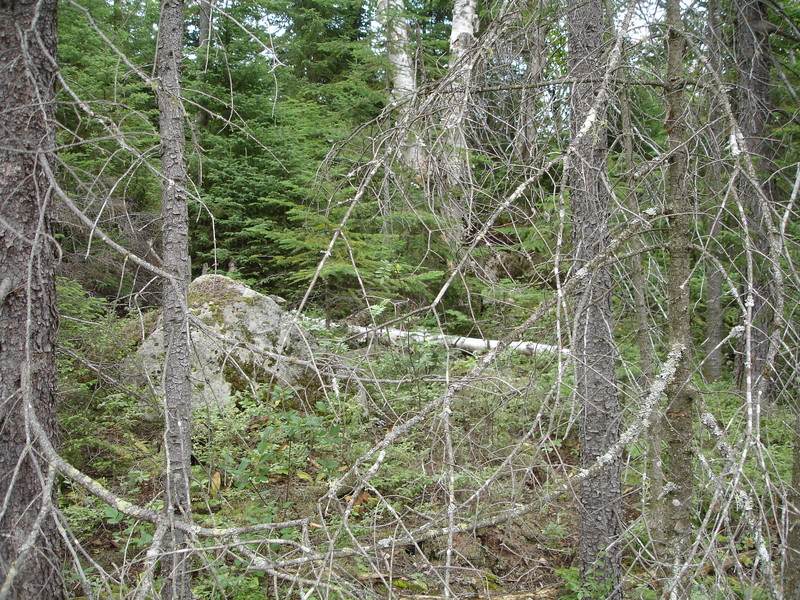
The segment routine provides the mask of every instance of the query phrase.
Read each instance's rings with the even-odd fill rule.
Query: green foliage
[[[692,591],[691,600],[727,600],[731,599],[754,600],[766,600],[773,597],[769,591],[760,586],[754,586],[748,583],[743,582],[734,577],[726,577],[724,581],[724,585],[720,585],[720,582],[711,577],[708,577],[698,583],[698,585]]]
[[[260,600],[264,598],[266,584],[261,575],[248,572],[245,564],[238,564],[230,565],[223,563],[215,566],[213,578],[200,580],[192,589],[193,594],[198,598],[210,600],[220,600],[232,598],[239,600]]]
[[[298,2],[287,2],[280,0],[273,0],[268,4],[273,17],[284,29],[278,40],[278,55],[292,66],[295,77],[299,80],[305,80],[312,84],[328,84],[347,78],[348,72],[356,60],[361,41],[366,38],[369,21],[365,5],[357,0],[333,3],[328,0],[302,0]]]
[[[602,598],[607,598],[611,591],[611,582],[604,576],[602,559],[597,559],[595,568],[589,569],[582,579],[579,568],[575,567],[556,569],[556,573],[562,577],[565,587],[570,591],[567,594],[558,597],[564,600],[596,600]]]
[[[249,131],[227,132],[204,136],[206,148],[203,167],[208,174],[204,180],[203,205],[197,205],[192,241],[192,249],[197,269],[204,263],[211,267],[227,269],[230,261],[235,261],[236,267],[243,279],[261,288],[275,288],[277,269],[273,259],[277,248],[263,233],[287,228],[286,210],[302,202],[313,173],[324,156],[324,141],[291,124],[297,115],[282,118],[299,107],[283,102],[269,124],[269,114],[263,116],[261,122],[251,122]]]
[[[117,242],[142,255],[146,255],[158,230],[154,214],[159,210],[160,184],[151,167],[158,158],[157,111],[153,90],[105,41],[110,40],[132,65],[139,65],[146,73],[153,60],[155,32],[150,25],[158,14],[158,3],[144,2],[134,12],[121,2],[112,3],[91,0],[81,3],[85,10],[65,1],[59,4],[59,63],[64,85],[59,86],[56,107],[56,140],[59,164],[57,172],[61,187],[94,223]],[[97,240],[77,218],[64,208],[55,227],[55,233],[64,251],[62,273],[82,283],[86,288],[107,298],[126,296],[141,289],[145,283],[136,281],[136,270],[126,267],[120,257]]]
[[[126,516],[110,506],[106,506],[105,511],[106,523],[110,525],[120,525],[119,531],[114,534],[115,541],[121,546],[131,550],[138,550],[145,549],[152,541],[155,527],[148,523],[144,523]],[[161,501],[154,501],[145,506],[151,510],[156,511],[164,510]]]
[[[375,77],[379,64],[368,43],[366,7],[356,2],[334,4],[326,1],[285,2],[273,1],[235,5],[230,11],[239,22],[257,24],[246,34],[227,19],[218,20],[220,44],[214,44],[202,71],[190,76],[196,78],[197,101],[211,114],[198,134],[203,149],[201,199],[193,214],[192,251],[197,271],[204,265],[225,270],[235,266],[239,277],[260,289],[278,290],[281,295],[291,298],[299,294],[301,278],[287,278],[284,257],[293,237],[302,238],[298,214],[312,213],[317,176],[332,143],[343,139],[355,125],[375,115],[383,103],[383,89]],[[262,49],[268,46],[274,48],[274,58]],[[253,41],[254,36],[262,41],[263,47]]]
[[[334,318],[343,317],[364,307],[364,298],[379,305],[382,300],[401,299],[423,302],[432,298],[435,285],[445,276],[442,270],[414,262],[423,256],[410,249],[408,231],[405,236],[381,231],[375,221],[376,206],[372,203],[362,203],[352,214],[343,233],[331,250],[318,276],[326,295],[322,300],[329,315],[331,303],[335,304]],[[298,206],[288,209],[287,216],[292,227],[282,231],[268,231],[266,227],[261,228],[264,237],[273,240],[280,251],[274,258],[275,265],[285,274],[286,288],[303,289],[317,275],[320,258],[328,248],[331,239],[340,228],[344,212],[343,208],[323,211]]]
[[[62,513],[67,520],[74,535],[79,539],[85,539],[91,534],[97,535],[104,527],[105,522],[104,513],[106,506],[101,500],[84,492],[81,488],[71,485],[64,485],[59,496],[59,506]]]
[[[57,304],[61,318],[58,359],[59,381],[59,407],[60,423],[63,433],[62,451],[67,459],[80,468],[86,469],[91,473],[122,473],[130,462],[139,459],[143,449],[131,450],[130,444],[134,438],[133,430],[140,426],[143,409],[135,390],[121,390],[112,382],[114,373],[131,348],[124,335],[124,322],[117,318],[111,306],[106,300],[92,296],[75,281],[59,278],[57,288]]]
[[[445,0],[430,0],[423,2],[408,2],[407,5],[413,22],[418,28],[418,34],[421,44],[422,68],[424,72],[420,75],[423,81],[439,79],[446,71],[449,49],[450,23],[452,16],[452,3]]]
[[[291,401],[291,391],[265,385],[259,389],[255,398],[249,393],[240,393],[229,407],[210,408],[197,416],[194,441],[195,454],[207,472],[225,471],[236,488],[256,487],[276,481],[298,480],[313,483],[324,481],[336,472],[342,464],[337,457],[343,448],[342,421],[325,401],[317,401],[313,410],[303,411],[287,407]]]
[[[252,285],[297,300],[318,274],[311,306],[336,319],[358,312],[379,323],[430,301],[452,269],[455,252],[442,238],[427,185],[403,167],[379,172],[365,190],[358,179],[382,140],[380,124],[349,134],[385,107],[387,61],[381,57],[370,4],[349,0],[258,0],[227,3],[206,56],[197,56],[197,8],[192,5],[184,68],[192,177],[199,202],[191,206],[193,267],[228,270]],[[345,394],[306,406],[288,390],[265,385],[231,399],[232,405],[196,411],[192,497],[209,509],[197,520],[267,522],[298,508],[269,494],[272,489],[325,484],[396,424],[440,397],[448,385],[474,367],[480,358],[449,352],[437,343],[412,343],[364,357],[359,365],[368,375],[354,400]],[[163,470],[138,392],[112,383],[131,345],[119,307],[104,300],[138,290],[118,256],[103,249],[68,216],[56,229],[70,274],[83,280],[59,280],[61,437],[66,458],[121,493],[149,506]],[[112,238],[144,256],[157,248],[159,196],[157,118],[153,91],[96,32],[83,12],[64,2],[59,27],[62,75],[92,115],[62,86],[57,110],[59,173],[63,187]],[[514,459],[520,474],[536,468],[543,454],[559,455],[548,466],[567,474],[576,457],[574,406],[565,401],[547,408],[541,399],[572,394],[572,375],[545,359],[504,355],[479,381],[470,381],[454,399],[451,416],[458,492],[467,493],[486,478],[543,409],[549,410],[547,429]],[[500,254],[525,260],[524,268],[509,269],[490,285],[468,273],[453,284],[435,314],[416,316],[411,325],[494,338],[515,327],[555,294],[552,257],[559,238],[569,253],[570,224],[553,217],[561,207],[565,176],[561,162],[539,178],[494,225],[492,247],[478,247],[472,258],[484,264]],[[541,89],[528,85],[527,69],[515,46],[532,24],[530,14],[505,16],[517,27],[500,53],[488,48],[475,71],[474,97],[482,104],[466,118],[470,150],[463,152],[475,184],[474,220],[479,223],[529,174],[539,157],[504,157],[502,148],[520,128],[521,87],[538,90],[536,153],[553,157],[565,149],[567,88],[553,81],[568,76],[564,27],[548,26],[545,43],[550,46]],[[764,515],[780,514],[774,484],[788,481],[792,466],[793,416],[781,402],[749,421],[733,382],[729,378],[710,386],[694,381],[705,406],[724,430],[721,440],[734,447],[743,440],[759,446],[738,462],[743,486],[760,499]],[[634,111],[636,180],[632,183],[620,136],[622,117],[614,94],[609,99],[609,185],[622,202],[635,192],[640,208],[661,207],[666,164],[663,96],[659,86],[631,85],[624,89]],[[395,509],[411,505],[438,508],[447,485],[443,483],[439,422],[436,418],[387,447],[384,462],[370,481]],[[689,192],[711,217],[727,202],[722,231],[708,241],[708,223],[698,223],[695,241],[721,260],[736,287],[746,266],[742,228],[737,221],[731,156],[711,157],[727,170],[719,180],[703,181]],[[158,4],[87,1],[89,14],[132,64],[151,74]],[[796,118],[778,126],[779,116],[796,114],[797,56],[784,36],[774,35],[776,69],[789,64],[783,86],[775,86],[770,138],[782,141],[775,168],[776,215],[791,193],[800,133]],[[96,533],[109,534],[121,548],[144,549],[154,532],[66,484],[60,503],[74,533],[83,540]],[[446,74],[452,1],[407,2],[421,83]],[[663,226],[658,222],[642,233],[654,347],[661,353],[666,306],[662,278],[669,262]],[[621,389],[634,407],[650,382],[642,381],[630,301],[615,288]],[[241,564],[222,559],[208,578],[197,577],[194,593],[202,598],[263,598],[266,582]],[[697,426],[696,450],[715,457],[697,476],[696,514],[717,510],[712,483],[727,482],[729,465],[719,457],[720,439]],[[623,73],[658,74],[663,70],[662,27],[653,24],[652,35],[625,49]],[[696,596],[759,598],[765,593],[721,574],[698,583]],[[609,592],[597,576],[560,568],[570,598],[602,598]],[[573,533],[559,510],[539,516],[538,529],[547,546],[563,547]],[[696,342],[704,339],[704,258],[697,252],[691,285]],[[713,538],[714,552],[750,552],[753,542],[746,533],[732,531]],[[637,489],[646,482],[640,468],[648,450],[642,445],[627,449],[626,485]],[[694,156],[708,143],[709,128],[703,123],[686,147],[701,164],[690,181],[709,179],[707,164]],[[626,529],[637,544],[637,560],[646,560],[653,540],[642,518]],[[696,118],[715,95],[693,85],[690,115]],[[504,506],[529,490],[506,488],[501,475],[492,491]],[[537,340],[554,338],[554,321],[544,319],[525,334]],[[725,325],[731,328],[741,317],[731,294],[725,299]],[[387,505],[372,505],[370,518],[396,523]],[[800,225],[786,212],[786,243],[800,237]],[[633,598],[654,598],[649,585],[625,587]],[[615,234],[629,222],[626,210],[615,210]],[[497,6],[482,4],[483,23],[497,16]],[[322,343],[327,351],[355,353],[342,343]],[[616,283],[626,276],[625,261],[614,263]],[[340,236],[319,272],[320,260],[334,235]],[[723,64],[722,77],[732,85],[735,69]],[[735,522],[743,510],[733,505],[724,516]],[[686,81],[708,82],[707,74],[691,72]],[[355,191],[364,192],[345,223]],[[694,12],[686,18],[691,31],[702,12]],[[790,18],[800,15],[795,5],[781,8]],[[796,299],[787,298],[788,314],[796,314]],[[570,302],[561,313],[569,330]],[[799,259],[794,246],[783,263]],[[730,37],[732,21],[723,25],[723,36]],[[297,530],[277,534],[295,540]],[[691,69],[701,68],[690,50]],[[420,592],[429,585],[419,572]],[[498,392],[493,380],[513,391]]]
[[[422,495],[425,487],[438,481],[438,476],[424,472],[418,467],[424,458],[425,449],[421,439],[392,445],[387,451],[386,462],[393,468],[384,470],[372,479],[372,483],[379,490],[393,500],[397,500],[400,505],[414,499],[419,499]]]

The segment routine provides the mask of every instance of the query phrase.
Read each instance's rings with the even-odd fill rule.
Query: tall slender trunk
[[[691,579],[686,573],[692,546],[691,518],[693,485],[693,392],[691,388],[690,351],[691,342],[690,279],[691,206],[687,194],[686,104],[684,94],[684,72],[683,65],[685,44],[679,0],[666,0],[667,46],[666,100],[667,106],[666,129],[668,140],[667,204],[669,211],[669,273],[668,278],[670,347],[680,346],[685,349],[677,366],[674,381],[666,390],[667,407],[658,427],[663,447],[660,457],[663,485],[654,499],[658,530],[657,545],[663,597],[672,600],[689,600],[691,591]]]
[[[205,74],[207,70],[208,60],[211,44],[212,2],[209,0],[199,0],[198,11],[199,9],[197,58],[198,78],[201,85],[205,80]],[[205,126],[208,120],[208,113],[198,106],[195,116],[195,122],[197,126]],[[198,185],[202,185],[202,172],[198,178]]]
[[[467,140],[464,129],[468,114],[467,90],[472,74],[469,68],[469,61],[464,60],[475,39],[477,27],[477,0],[456,0],[454,5],[450,39],[450,64],[453,71],[452,92],[449,96],[445,116],[442,123],[443,149],[440,159],[446,191],[442,204],[442,210],[448,222],[445,226],[445,238],[454,247],[458,247],[463,241],[472,219],[471,179]]]
[[[417,141],[415,134],[406,118],[409,112],[409,103],[413,98],[417,90],[416,77],[412,58],[410,52],[410,38],[402,0],[379,0],[377,18],[381,22],[386,38],[386,52],[390,71],[389,73],[393,100],[398,104],[398,121],[405,130],[401,156],[403,163],[421,173],[425,170],[425,158],[422,153],[423,149]]]
[[[56,67],[56,0],[34,2],[5,2],[0,9],[0,108],[3,116],[0,120],[0,511],[0,593],[13,600],[37,598],[58,599],[63,597],[62,544],[53,513],[55,502],[54,474],[36,450],[36,441],[25,421],[34,413],[52,440],[56,433],[56,371],[55,352],[58,315],[55,306],[55,271],[58,253],[49,225],[53,213],[51,187],[43,166],[54,161],[53,113]]]
[[[706,275],[706,338],[704,350],[703,375],[707,381],[712,382],[721,377],[723,360],[721,344],[723,337],[723,323],[722,294],[723,274],[718,266],[710,261],[706,261],[705,271]],[[710,134],[710,142],[711,160],[708,166],[708,183],[712,188],[711,197],[716,199],[718,190],[722,183],[722,175],[720,164],[724,122],[723,115],[719,102],[711,95],[712,104],[709,108]],[[722,74],[722,53],[723,49],[721,23],[721,0],[709,0],[708,6],[709,56],[710,65],[718,74]],[[716,240],[722,228],[721,219],[712,215],[709,230],[709,239]]]
[[[760,404],[771,399],[773,392],[771,382],[774,378],[774,366],[767,361],[774,320],[773,309],[773,292],[770,279],[768,229],[767,219],[771,219],[762,200],[762,192],[770,200],[772,196],[772,184],[768,182],[769,174],[774,171],[772,145],[768,137],[767,126],[772,111],[771,92],[771,75],[772,55],[770,41],[771,28],[766,4],[760,0],[737,0],[736,56],[738,76],[737,116],[743,139],[743,149],[752,159],[758,181],[753,181],[742,172],[737,181],[737,193],[746,213],[747,226],[752,243],[748,250],[752,259],[752,273],[748,273],[749,285],[744,292],[748,299],[749,313],[746,318],[747,331],[744,337],[737,366],[737,378],[743,390],[751,394],[754,401]]]
[[[529,162],[532,157],[532,149],[536,147],[538,129],[537,122],[540,94],[539,85],[543,79],[547,58],[546,40],[547,36],[547,27],[542,21],[541,16],[525,30],[524,48],[525,66],[524,83],[521,94],[518,122],[513,138],[514,150],[523,162]],[[540,13],[543,9],[538,1],[534,4]]]
[[[163,241],[164,269],[173,276],[173,280],[164,284],[163,299],[164,343],[166,351],[164,371],[166,479],[165,486],[165,514],[168,519],[192,519],[189,491],[191,444],[191,392],[189,374],[188,289],[190,274],[188,250],[188,231],[184,123],[184,111],[181,96],[181,65],[182,61],[184,8],[182,0],[162,0],[156,61],[159,78],[157,95],[160,114],[159,127],[161,136]],[[163,598],[171,600],[188,600],[191,596],[189,541],[183,532],[171,526],[166,537],[167,547],[162,559]]]
[[[604,66],[603,45],[606,28],[601,0],[573,0],[567,9],[570,77],[574,80],[570,97],[570,127],[574,153],[570,160],[569,180],[574,266],[575,273],[588,261],[606,251],[609,237],[609,197],[603,179],[606,170],[607,130],[604,106],[592,107],[603,78]],[[610,268],[604,266],[597,269],[583,280],[575,293],[572,350],[574,357],[576,399],[581,409],[580,443],[581,449],[580,463],[582,468],[590,468],[620,437],[621,412],[616,375],[616,349],[613,335],[612,300],[613,285]],[[588,593],[608,599],[621,600],[623,596],[621,570],[621,462],[617,458],[588,476],[580,485],[580,565],[582,581]],[[581,135],[586,121],[595,109],[592,126]]]
[[[199,0],[198,6],[199,10],[198,31],[199,29],[198,50],[198,60],[201,61],[200,65],[205,71],[205,53],[210,45],[211,24],[212,12],[212,2],[209,0]]]

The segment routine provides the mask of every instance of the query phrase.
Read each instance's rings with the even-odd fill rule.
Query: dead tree
[[[767,360],[774,321],[774,291],[770,279],[769,218],[769,205],[773,183],[767,181],[766,175],[773,172],[773,149],[768,134],[768,122],[772,113],[771,90],[772,56],[770,38],[772,30],[766,4],[758,0],[739,0],[737,4],[736,57],[739,84],[737,90],[737,116],[741,133],[740,143],[744,168],[736,181],[739,200],[745,211],[745,235],[749,259],[748,287],[743,292],[747,299],[746,332],[740,348],[740,359],[737,364],[737,378],[742,389],[750,392],[758,403],[768,401],[773,395],[771,382],[775,379],[774,366]],[[754,174],[750,172],[748,161],[752,161]]]
[[[667,406],[657,429],[654,462],[656,466],[653,482],[652,499],[658,533],[656,541],[662,587],[662,597],[678,600],[688,600],[691,594],[691,583],[686,567],[691,556],[693,537],[691,524],[693,483],[693,392],[691,382],[690,348],[691,344],[690,278],[691,208],[687,191],[688,152],[686,142],[686,104],[684,96],[684,36],[679,0],[668,0],[666,7],[667,49],[666,93],[667,113],[666,124],[668,161],[667,166],[667,203],[669,214],[669,262],[668,285],[669,309],[668,321],[670,346],[683,348],[681,359],[677,364],[675,381],[667,388]]]
[[[188,286],[190,278],[190,265],[188,251],[187,180],[185,154],[184,110],[181,98],[181,68],[183,48],[184,6],[182,0],[162,0],[156,63],[159,77],[157,95],[160,114],[159,129],[161,138],[163,267],[170,275],[170,280],[165,282],[162,301],[163,311],[165,359],[164,378],[166,476],[164,509],[167,519],[191,520],[191,506],[189,493],[191,446],[191,399],[188,316]],[[167,530],[165,554],[162,558],[162,574],[164,578],[162,597],[171,600],[183,600],[191,597],[189,566],[189,546],[186,534],[171,523]]]

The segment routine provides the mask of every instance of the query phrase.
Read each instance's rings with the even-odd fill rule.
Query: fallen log
[[[493,350],[500,344],[500,340],[491,340],[480,338],[458,336],[417,331],[409,331],[393,328],[388,328],[379,326],[368,327],[346,324],[333,324],[337,327],[341,327],[357,335],[353,337],[376,337],[387,340],[391,343],[406,342],[427,342],[438,343],[467,352],[475,352]],[[569,355],[569,349],[554,345],[523,341],[514,341],[509,343],[508,348],[513,351],[524,355],[545,354],[556,354]],[[323,320],[311,319],[306,319],[317,324],[324,324]]]

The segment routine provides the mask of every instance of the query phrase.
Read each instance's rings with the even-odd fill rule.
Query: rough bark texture
[[[723,337],[723,321],[722,294],[723,274],[718,266],[710,261],[705,264],[706,282],[706,338],[704,346],[705,356],[703,364],[703,374],[707,381],[712,382],[721,377],[723,360],[721,344]],[[722,155],[722,141],[725,136],[723,114],[719,101],[714,95],[710,95],[709,118],[710,133],[709,137],[710,161],[708,165],[708,184],[711,203],[715,205],[721,191],[723,179],[719,161]],[[709,61],[713,69],[721,75],[722,65],[721,59],[723,50],[721,20],[721,0],[709,0],[708,6],[709,50]],[[711,221],[709,225],[709,236],[712,241],[718,239],[722,226],[720,217],[712,212]]]
[[[660,463],[662,485],[658,496],[653,499],[658,516],[656,520],[658,529],[657,546],[663,597],[673,600],[689,600],[691,593],[691,579],[684,567],[690,559],[693,538],[691,524],[693,477],[692,441],[693,399],[691,386],[690,352],[686,350],[678,363],[674,381],[666,390],[667,406],[659,427],[663,445]],[[667,203],[669,210],[669,326],[670,346],[691,347],[690,284],[691,268],[689,251],[691,239],[690,218],[691,208],[687,195],[687,161],[683,63],[685,46],[679,0],[666,0],[666,22],[668,30],[666,87],[667,115],[665,124],[668,138],[668,156]]]
[[[165,486],[165,513],[168,518],[191,519],[191,510],[189,492],[191,443],[191,398],[188,320],[188,286],[190,278],[190,267],[188,253],[188,230],[184,124],[184,111],[181,99],[181,65],[182,59],[184,6],[182,0],[162,0],[156,61],[159,78],[158,99],[160,121],[162,173],[163,255],[164,269],[173,275],[173,281],[165,282],[163,296],[164,345],[166,353],[164,371],[166,479]],[[163,598],[173,600],[191,599],[188,543],[185,534],[171,527],[166,537],[167,551],[162,558]]]
[[[602,179],[606,169],[606,130],[604,109],[596,110],[592,125],[583,135],[579,135],[592,111],[604,70],[603,46],[605,26],[601,0],[571,2],[568,12],[570,76],[574,79],[570,101],[572,143],[574,147],[569,176],[573,252],[576,272],[589,260],[605,251],[608,245],[609,198]],[[581,467],[588,468],[619,439],[621,414],[615,374],[616,351],[613,336],[611,271],[606,267],[600,267],[581,281],[574,298],[574,323],[573,346],[576,400],[581,408]],[[587,593],[613,600],[622,599],[620,537],[621,527],[620,460],[615,460],[588,477],[580,486],[580,570]]]
[[[201,83],[205,80],[211,43],[212,3],[208,0],[199,0],[198,5],[198,37],[197,56],[198,78]],[[195,116],[195,124],[200,127],[207,125],[209,114],[203,109],[198,107]],[[198,184],[202,183],[198,180]]]
[[[0,499],[0,587],[13,600],[63,597],[61,540],[50,511],[55,499],[46,461],[37,453],[36,442],[26,425],[25,405],[29,403],[52,441],[56,430],[56,375],[55,352],[58,315],[55,306],[55,270],[58,252],[50,232],[52,196],[42,164],[53,159],[54,141],[52,125],[55,73],[56,35],[56,0],[22,1],[0,3],[0,103],[3,117],[0,121]]]
[[[772,302],[774,294],[770,284],[768,230],[766,221],[771,215],[765,214],[762,193],[769,199],[771,195],[771,186],[761,174],[775,172],[772,167],[773,149],[767,134],[767,125],[772,110],[770,73],[772,58],[769,35],[771,30],[766,3],[756,0],[737,0],[736,56],[738,75],[737,116],[743,139],[743,150],[751,157],[757,174],[762,180],[760,186],[741,173],[737,181],[737,192],[747,214],[747,226],[752,242],[750,250],[752,254],[752,289],[744,289],[744,294],[752,297],[750,313],[747,317],[752,326],[742,343],[737,369],[737,378],[743,390],[751,391],[755,402],[764,402],[772,396],[773,366],[767,361],[774,318]]]
[[[524,41],[525,72],[517,126],[514,134],[513,143],[515,151],[523,162],[529,162],[533,157],[532,152],[536,145],[538,134],[537,119],[539,107],[540,95],[539,85],[542,81],[548,57],[547,40],[548,27],[538,19],[526,29]]]
[[[198,46],[198,57],[201,61],[199,65],[204,72],[205,68],[205,55],[210,45],[211,22],[212,8],[212,3],[208,0],[199,0],[198,7],[199,12],[198,31],[199,35]]]

